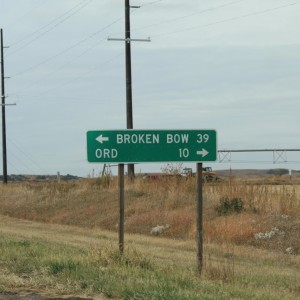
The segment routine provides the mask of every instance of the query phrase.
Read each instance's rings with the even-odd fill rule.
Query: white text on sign
[[[119,144],[159,144],[161,139],[161,138],[159,134],[144,134],[140,133],[142,134],[117,134],[116,137],[116,143]],[[189,143],[189,134],[172,134],[170,133],[166,135],[166,143],[169,144],[185,144]],[[197,137],[197,143],[207,143],[209,139],[209,135],[207,134],[201,135],[203,134],[198,134]],[[101,144],[104,139],[101,134]]]
[[[117,134],[116,136],[116,140],[117,144],[158,144],[159,142],[159,134]]]

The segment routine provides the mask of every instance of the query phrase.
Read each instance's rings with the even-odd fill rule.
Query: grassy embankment
[[[1,217],[0,264],[1,268],[0,291],[35,290],[58,294],[102,294],[106,296],[129,299],[273,299],[296,299],[300,297],[299,221],[300,203],[298,186],[248,185],[235,181],[213,185],[204,185],[204,211],[205,265],[202,277],[198,277],[195,271],[195,223],[196,195],[194,179],[186,180],[167,179],[163,181],[139,181],[126,185],[126,249],[124,258],[117,252],[118,194],[117,181],[91,181],[65,184],[61,183],[9,185],[0,187],[1,215],[53,224],[49,225]],[[157,225],[171,225],[160,237],[149,237],[151,228]],[[274,226],[279,230],[270,238],[256,239],[254,234],[270,232]],[[229,205],[233,199],[239,199],[238,203],[242,203],[238,210]],[[287,247],[293,249],[292,255],[286,252]],[[64,227],[53,223],[75,225]]]

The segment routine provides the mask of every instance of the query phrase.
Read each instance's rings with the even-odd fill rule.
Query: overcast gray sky
[[[134,129],[216,129],[218,133],[218,149],[231,149],[300,148],[299,130],[300,90],[300,0],[189,0],[131,0],[131,5],[138,5],[142,8],[131,10],[131,38],[152,38],[150,43],[132,42],[133,106]],[[5,75],[12,78],[6,80],[6,103],[17,102],[17,106],[7,107],[8,174],[54,174],[58,171],[83,176],[101,171],[102,165],[88,163],[86,157],[86,131],[102,129],[126,129],[125,98],[125,63],[124,42],[107,41],[107,36],[124,38],[124,0],[0,0],[0,25],[4,33],[5,54]],[[274,165],[272,154],[232,156],[232,163],[211,163],[214,169],[233,168],[262,168],[283,167],[300,169],[299,153],[288,154],[288,164]],[[161,165],[157,164],[137,166],[137,171],[160,171]]]

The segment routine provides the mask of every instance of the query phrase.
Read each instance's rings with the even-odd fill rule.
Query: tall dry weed
[[[92,179],[69,183],[10,184],[6,186],[0,185],[0,213],[15,217],[45,222],[67,224],[94,228],[98,227],[115,231],[119,221],[119,201],[118,178],[111,178],[109,184]],[[254,237],[256,232],[270,230],[270,226],[277,226],[268,221],[269,215],[285,215],[297,217],[300,212],[300,187],[293,185],[280,186],[276,185],[259,185],[249,184],[236,180],[230,180],[211,184],[205,182],[203,186],[204,196],[203,210],[204,228],[204,239],[208,241],[243,243]],[[196,236],[197,211],[196,190],[196,178],[182,178],[174,176],[155,180],[144,180],[140,178],[132,182],[126,180],[125,187],[125,228],[127,232],[150,234],[152,228],[158,225],[171,225],[162,233],[166,237],[192,239]],[[239,214],[232,212],[225,216],[218,215],[215,208],[223,197],[242,199],[243,207]]]
[[[204,258],[204,269],[203,276],[208,279],[211,280],[216,281],[220,281],[226,283],[230,283],[234,282],[235,270],[235,266],[234,255],[231,255],[231,254],[226,257],[216,259],[216,258],[209,255],[208,256]]]
[[[247,210],[255,212],[268,213],[289,214],[294,215],[300,213],[300,197],[297,191],[300,187],[290,185],[286,186],[270,185],[254,185],[222,183],[220,184],[206,187],[205,193],[210,195],[211,204],[215,206],[221,197],[227,197],[231,199],[236,198],[242,199],[245,207]]]

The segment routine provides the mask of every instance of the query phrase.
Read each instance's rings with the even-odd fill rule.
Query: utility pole
[[[1,90],[2,118],[2,140],[3,160],[3,184],[7,184],[7,160],[6,141],[6,131],[5,110],[5,87],[4,66],[4,56],[3,35],[3,31],[4,30],[0,29],[1,49]]]
[[[131,61],[131,41],[150,42],[150,38],[146,39],[131,39],[130,22],[130,8],[140,8],[140,6],[130,6],[130,0],[125,0],[125,39],[119,38],[108,38],[109,41],[125,41],[125,55],[126,77],[126,109],[127,129],[133,129],[133,116],[132,93],[132,82]],[[130,179],[134,179],[134,164],[128,164],[128,175]]]
[[[4,47],[3,44],[3,31],[4,30],[0,29],[0,34],[1,48],[0,53],[1,51],[1,96],[2,116],[2,140],[3,160],[3,184],[7,184],[8,180],[7,169],[7,157],[6,136],[6,122],[5,107],[8,106],[12,105],[16,105],[15,103],[11,104],[6,104],[5,99],[6,98],[5,93],[5,79],[10,77],[5,77],[4,74],[4,48],[10,48],[8,47]]]
[[[125,0],[125,48],[126,70],[126,107],[127,125],[127,129],[133,129],[133,118],[132,97],[132,85],[131,62],[131,50],[130,35],[131,37],[130,30],[130,4],[129,0]],[[132,181],[135,175],[134,168],[134,164],[128,164],[128,176]]]

